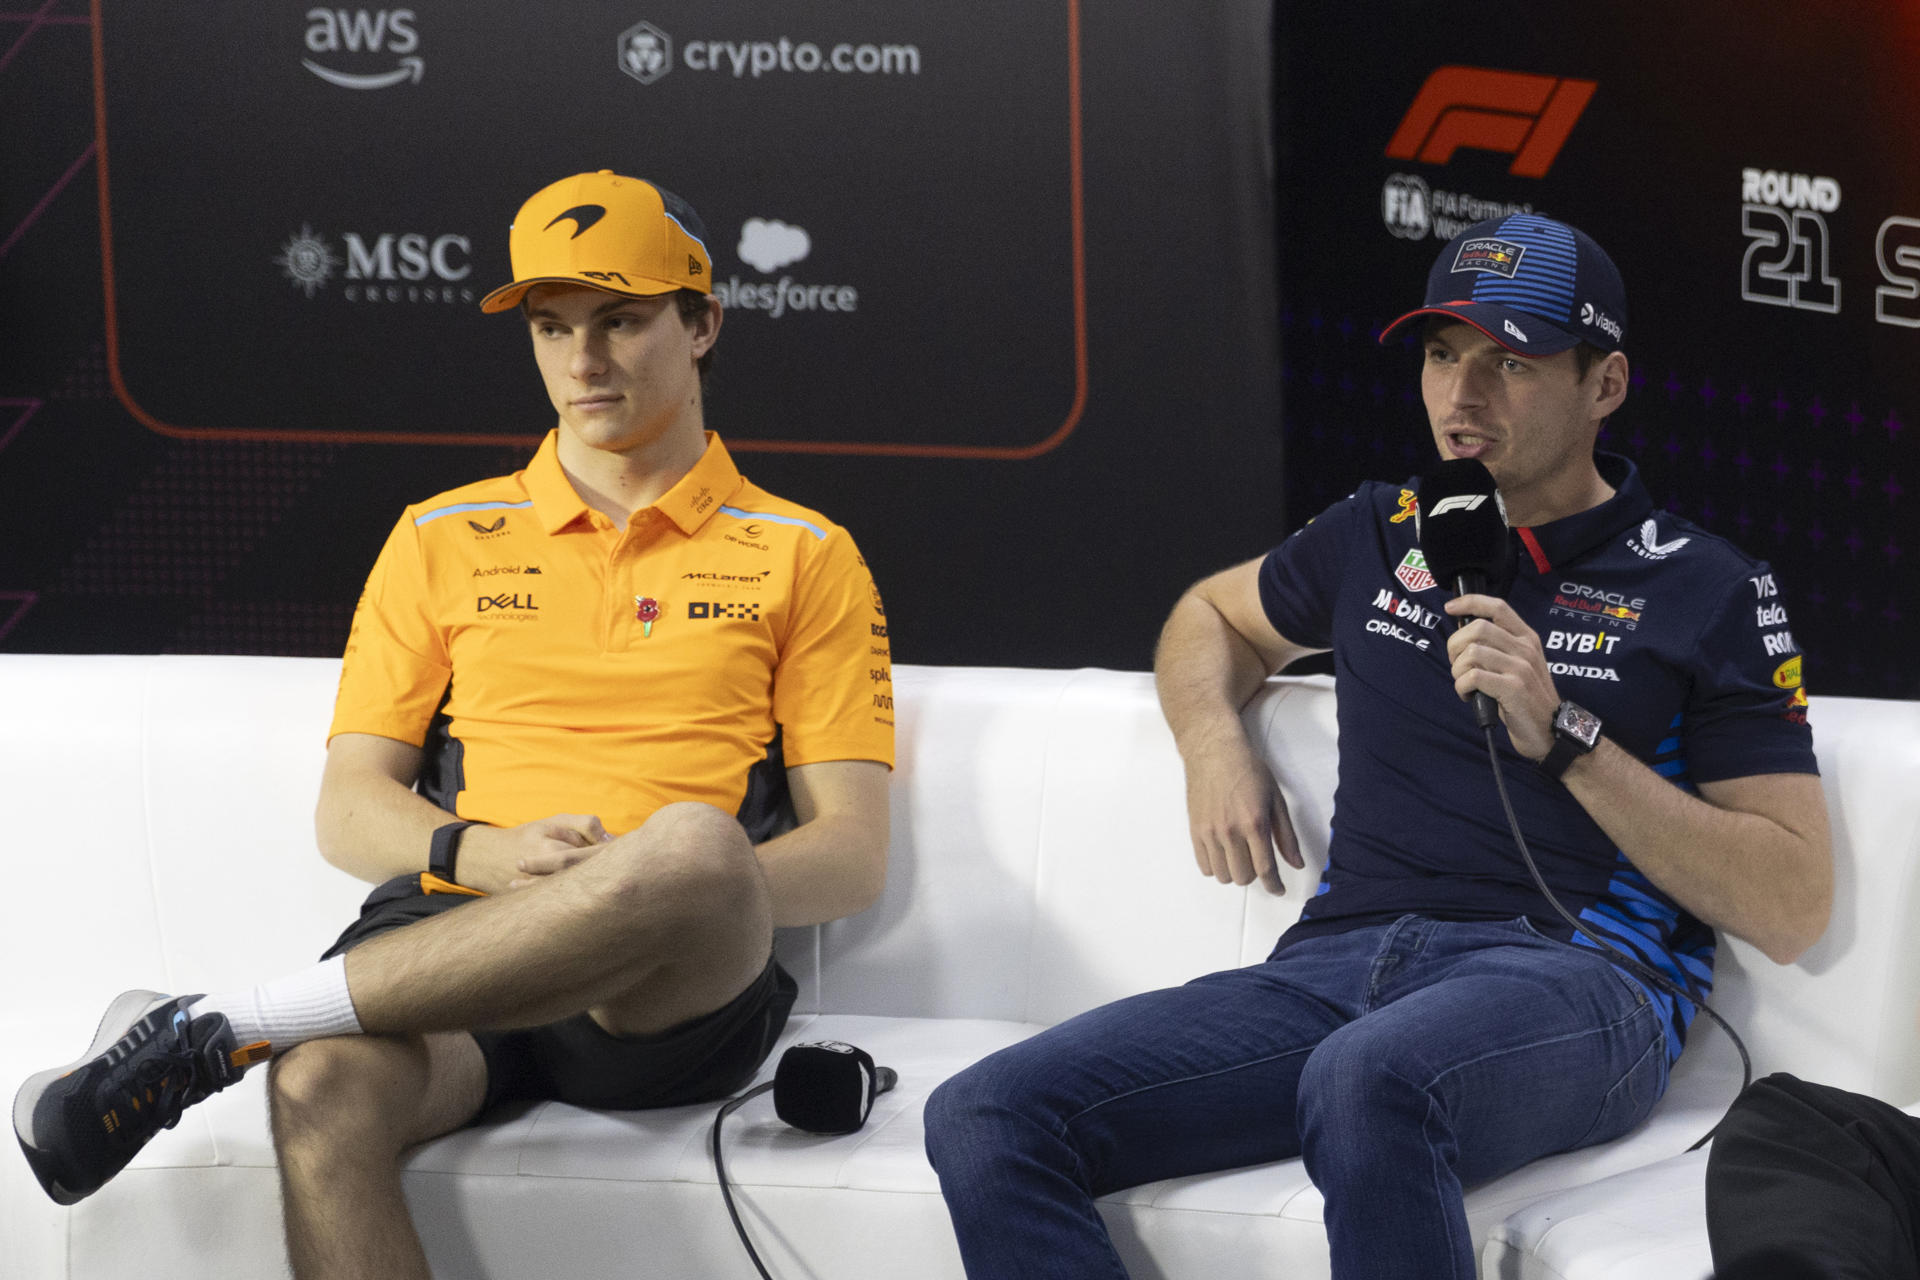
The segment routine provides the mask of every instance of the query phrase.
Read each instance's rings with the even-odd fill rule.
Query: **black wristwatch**
[[[1562,700],[1552,720],[1554,743],[1548,754],[1540,762],[1540,767],[1549,777],[1560,779],[1575,758],[1590,753],[1594,748],[1601,733],[1601,720],[1594,714],[1570,700]]]
[[[428,869],[430,873],[451,884],[457,884],[456,865],[460,839],[467,829],[476,823],[472,821],[456,821],[441,826],[432,833]]]

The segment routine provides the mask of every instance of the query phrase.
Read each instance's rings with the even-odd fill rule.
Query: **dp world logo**
[[[650,23],[640,22],[623,31],[618,38],[618,63],[621,71],[645,86],[656,81],[672,70],[672,38]]]

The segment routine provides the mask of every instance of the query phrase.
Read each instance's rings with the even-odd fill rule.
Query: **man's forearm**
[[[1592,754],[1574,761],[1562,778],[1572,794],[1641,872],[1698,918],[1754,944],[1778,963],[1790,963],[1817,940],[1825,927],[1831,907],[1832,873],[1819,780],[1814,775],[1770,775],[1702,787],[1703,799],[1676,787],[1604,736]],[[1716,786],[1741,788],[1767,800],[1765,812],[1714,803]]]
[[[1213,604],[1190,592],[1177,602],[1161,632],[1155,656],[1155,683],[1161,707],[1183,758],[1231,734],[1245,736],[1238,715],[1269,674],[1257,652],[1228,625]]]
[[[874,849],[869,825],[854,818],[824,814],[756,847],[768,884],[776,928],[819,924],[859,912],[875,902],[885,882],[885,848]]]
[[[432,831],[456,818],[396,780],[369,772],[337,769],[330,765],[316,816],[316,833],[321,851],[330,863],[358,878],[376,883],[392,877],[426,869]]]

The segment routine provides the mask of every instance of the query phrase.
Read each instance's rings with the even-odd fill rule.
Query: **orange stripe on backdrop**
[[[1074,392],[1062,423],[1043,439],[1027,446],[990,446],[888,442],[727,439],[733,452],[797,453],[1023,461],[1056,449],[1079,425],[1088,399],[1089,381],[1087,341],[1081,88],[1080,0],[1066,0],[1068,35],[1069,190],[1074,362]],[[180,426],[158,420],[136,401],[124,381],[120,360],[111,215],[104,65],[103,0],[91,0],[96,144],[108,373],[114,394],[135,419],[150,430],[172,438],[302,443],[484,446],[536,446],[545,433],[508,435],[465,432],[397,432],[241,429]]]

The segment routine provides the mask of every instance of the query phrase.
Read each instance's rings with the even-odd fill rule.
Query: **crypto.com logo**
[[[1544,178],[1597,87],[1597,82],[1474,67],[1449,66],[1436,69],[1426,80],[1385,150],[1388,157],[1439,165],[1447,164],[1461,147],[1513,154],[1512,175]]]

